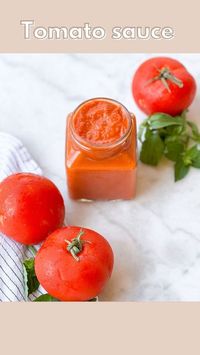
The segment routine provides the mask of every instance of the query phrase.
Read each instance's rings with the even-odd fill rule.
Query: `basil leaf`
[[[184,145],[186,147],[188,143],[188,135],[184,133],[183,133],[179,135],[170,135],[165,138],[165,144],[167,144],[169,142],[179,142],[179,143]]]
[[[190,121],[187,121],[187,125],[191,128],[192,134],[192,139],[195,140],[200,141],[200,134],[199,130],[197,126],[194,122]]]
[[[34,258],[32,258],[24,260],[23,265],[24,276],[25,290],[25,294],[27,298],[31,293],[32,293],[37,290],[39,286],[39,282],[37,278],[35,273],[34,262]]]
[[[175,182],[176,182],[182,179],[188,174],[189,170],[189,165],[185,165],[183,160],[181,159],[177,161],[175,165]]]
[[[186,121],[187,117],[187,114],[189,110],[188,109],[184,109],[186,110],[183,110],[180,116]]]
[[[178,141],[167,141],[165,147],[165,155],[169,160],[176,161],[179,159],[181,154],[184,150],[184,144]]]
[[[200,151],[199,154],[192,162],[192,167],[200,169]]]
[[[198,145],[196,145],[194,146],[187,151],[184,157],[184,161],[188,162],[188,164],[189,164],[196,168],[200,168],[200,150],[198,149]]]
[[[152,136],[153,133],[152,130],[148,129],[150,128],[148,127],[147,126],[145,134],[144,139],[145,140]]]
[[[179,126],[175,126],[176,125],[172,126],[169,126],[165,128],[166,132],[167,135],[170,136],[170,137],[183,135],[184,132],[185,134],[185,127],[180,125]]]
[[[53,297],[47,293],[48,294],[44,294],[36,298],[33,302],[59,302],[59,300]]]
[[[60,302],[59,300],[55,298],[48,294],[44,294],[36,298],[33,302]],[[96,297],[94,298],[89,300],[89,302],[98,302],[98,297]]]
[[[173,117],[169,115],[161,113],[156,113],[149,117],[149,127],[152,129],[158,129],[166,127],[175,125],[176,126],[178,125],[183,126],[185,121],[184,120],[181,116]]]
[[[140,156],[140,160],[144,163],[149,165],[156,166],[159,162],[164,152],[164,143],[157,132],[152,132],[151,135],[149,133],[148,136],[145,140],[142,145]]]
[[[195,145],[193,146],[185,152],[183,159],[186,166],[187,165],[192,165],[192,163],[197,157],[198,159],[199,151],[197,145]]]
[[[174,117],[164,113],[156,113],[148,117],[142,124],[140,128],[139,135],[140,140],[142,143],[140,155],[140,160],[146,164],[156,166],[159,162],[163,154],[164,156],[170,160],[175,161],[175,181],[178,181],[187,175],[191,166],[200,169],[200,149],[198,149],[198,142],[200,145],[200,131],[196,123],[187,120],[186,114],[188,110],[184,110],[182,114]],[[192,141],[197,143],[190,148]]]
[[[141,123],[138,131],[138,138],[141,143],[142,141],[145,130],[147,127],[147,125],[148,119],[147,119],[143,121],[142,124]]]

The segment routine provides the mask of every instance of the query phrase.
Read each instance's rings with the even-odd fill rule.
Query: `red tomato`
[[[47,292],[52,296],[62,301],[86,301],[96,296],[101,292],[111,275],[113,267],[113,253],[109,244],[101,235],[90,229],[69,226],[60,229],[51,234],[44,242],[36,256],[35,261],[35,270],[38,280]]]
[[[53,231],[63,225],[64,215],[64,204],[63,199],[58,189],[51,181],[44,177],[35,174],[25,173],[18,173],[8,177],[0,183],[0,231],[6,235],[19,242],[25,244],[37,244],[43,240]]]
[[[187,109],[194,99],[196,91],[196,82],[192,76],[180,62],[171,58],[163,57],[155,57],[157,58],[152,58],[144,62],[137,70],[133,78],[132,85],[132,90],[133,96],[137,104],[142,111],[149,115],[158,112],[166,113],[174,116],[180,114],[183,110]]]

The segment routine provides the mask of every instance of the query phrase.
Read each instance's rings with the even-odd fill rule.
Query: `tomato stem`
[[[155,81],[160,80],[168,91],[169,92],[171,92],[168,82],[169,81],[173,82],[176,85],[180,88],[184,87],[183,86],[183,82],[173,74],[170,71],[167,67],[163,67],[162,69],[156,68],[158,72],[158,75],[157,75],[148,81],[146,84],[148,84]]]
[[[82,251],[83,247],[83,244],[87,241],[81,240],[82,235],[84,235],[85,231],[84,233],[83,229],[80,229],[80,230],[77,236],[70,241],[69,240],[65,240],[65,241],[68,245],[67,244],[67,249],[71,254],[76,261],[78,261],[81,259],[76,255],[78,254]]]

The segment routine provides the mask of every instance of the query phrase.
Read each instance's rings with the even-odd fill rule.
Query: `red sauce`
[[[86,140],[87,142],[95,144],[105,144],[112,143],[118,140],[126,133],[129,126],[129,122],[127,117],[127,113],[124,108],[120,104],[110,101],[99,99],[95,99],[97,100],[88,101],[75,112],[73,120],[75,132],[82,138]]]

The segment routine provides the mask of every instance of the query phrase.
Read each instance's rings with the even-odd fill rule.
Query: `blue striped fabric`
[[[0,302],[8,301],[26,301],[23,272],[23,260],[32,256],[29,248],[14,241],[0,233]],[[32,158],[27,150],[23,145],[21,141],[10,135],[0,132],[0,182],[6,177],[17,172],[29,172],[38,174],[42,174],[42,171]],[[34,294],[30,295],[28,300],[32,300],[44,292],[41,287]]]

